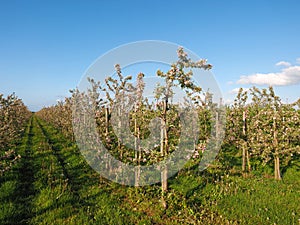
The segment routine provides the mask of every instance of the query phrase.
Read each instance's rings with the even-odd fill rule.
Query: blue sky
[[[135,41],[148,40],[160,40],[173,42],[188,48],[214,65],[213,72],[225,96],[228,101],[234,97],[234,89],[238,87],[249,87],[255,84],[264,87],[270,82],[275,85],[275,89],[282,99],[291,101],[300,97],[300,59],[300,37],[300,1],[296,0],[276,1],[183,1],[42,1],[11,1],[0,2],[0,93],[8,94],[14,92],[33,110],[37,110],[44,106],[54,104],[58,98],[68,95],[68,90],[75,88],[86,70],[94,60],[106,52],[120,45]]]

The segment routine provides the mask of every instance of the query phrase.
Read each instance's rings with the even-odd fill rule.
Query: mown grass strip
[[[95,172],[86,162],[76,145],[76,144],[65,138],[63,135],[50,125],[40,120],[38,120],[42,130],[50,143],[55,154],[65,169],[65,171],[69,179],[69,183],[71,187],[71,191],[75,194],[77,201],[74,205],[74,207],[78,208],[76,217],[78,221],[83,221],[87,224],[129,224],[124,216],[124,211],[121,207],[121,200],[123,193],[113,193],[118,185],[113,185],[109,182],[101,182],[100,175]]]

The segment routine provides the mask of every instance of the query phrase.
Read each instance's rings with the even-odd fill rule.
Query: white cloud
[[[237,94],[238,93],[240,88],[235,88],[231,90],[228,92],[231,94]]]
[[[231,90],[230,89],[229,94],[234,94],[234,95],[238,94],[238,93],[240,89],[241,88],[235,88]],[[245,91],[249,90],[249,88],[243,88],[243,91]]]
[[[296,60],[297,64],[300,64],[300,58],[297,58]]]
[[[280,66],[289,67],[292,65],[288,62],[284,61],[279,61],[281,62],[276,63],[276,66]]]
[[[234,84],[234,82],[232,81],[228,81],[227,84],[230,85]]]
[[[291,66],[289,67],[283,68],[280,72],[272,73],[258,73],[250,75],[242,76],[240,78],[237,82],[239,84],[243,84],[262,85],[281,86],[285,86],[297,84],[300,84],[300,66]]]

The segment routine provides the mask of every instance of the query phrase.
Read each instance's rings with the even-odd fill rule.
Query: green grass
[[[235,178],[228,181],[221,187],[225,190],[221,197],[217,202],[215,209],[227,218],[238,220],[241,224],[296,224],[298,223],[300,208],[299,204],[300,194],[299,183],[293,182],[279,182],[272,179],[266,179],[250,178],[246,180],[242,178]]]
[[[169,190],[165,196],[168,206],[165,210],[161,205],[161,194],[159,184],[145,187],[128,187],[113,183],[102,178],[87,164],[74,143],[67,139],[56,129],[35,117],[29,123],[23,138],[18,148],[18,153],[22,155],[20,162],[13,169],[0,178],[0,224],[294,224],[300,224],[300,208],[298,202],[300,198],[299,161],[294,161],[285,172],[282,181],[276,181],[270,178],[266,178],[256,171],[243,178],[239,173],[234,173],[218,168],[211,168],[200,173],[197,169],[197,162],[191,162],[175,176],[169,180]],[[234,170],[238,170],[240,160],[234,151],[225,157],[235,164]]]

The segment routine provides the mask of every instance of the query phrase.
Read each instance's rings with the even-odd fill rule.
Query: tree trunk
[[[251,169],[250,158],[248,149],[247,148],[246,154],[247,160],[248,170],[250,173]]]
[[[137,147],[138,151],[138,162],[137,177],[137,185],[139,185],[140,181],[141,164],[142,154],[140,147],[140,126],[139,128],[138,126],[137,131],[138,142],[137,140],[138,147],[137,145],[138,149]]]
[[[109,110],[106,106],[105,109],[105,133],[106,139],[108,137],[109,129]]]
[[[137,121],[135,117],[135,136],[136,134],[135,141],[135,160],[137,160],[138,164],[138,165],[135,170],[135,186],[139,186],[140,176],[140,171],[141,157],[142,157],[140,149],[140,129],[137,125]]]
[[[273,139],[274,137],[273,143],[274,147],[273,145],[275,151],[274,164],[274,171],[275,179],[277,180],[281,180],[280,167],[280,161],[278,153],[278,142],[277,135],[276,120],[276,116],[274,116],[273,119],[273,130],[274,134]]]
[[[162,172],[161,171],[162,181],[162,191],[165,192],[166,192],[168,187],[167,186],[167,171],[168,173],[167,168],[164,168]]]
[[[166,135],[167,137],[166,130],[165,121],[163,121],[162,124],[163,126],[161,132],[161,155],[164,156],[167,154],[167,150],[166,152],[168,142],[166,141],[168,141]],[[167,184],[167,173],[168,175],[167,167],[165,167],[161,173],[162,192],[166,192],[167,190],[168,185]]]
[[[274,171],[275,179],[277,180],[281,180],[282,178],[281,179],[280,168],[280,160],[278,156],[276,156],[274,160]]]
[[[242,148],[242,152],[243,150],[242,155],[242,172],[245,172],[246,168],[246,151],[245,144],[243,141]]]
[[[164,122],[164,120],[161,120],[161,126],[160,141],[160,150],[161,156],[164,156],[164,125],[165,127]]]
[[[280,159],[281,158],[277,157],[277,172],[278,176],[277,174],[278,180],[279,180],[283,179],[281,178],[280,167]]]
[[[135,104],[135,108],[134,113],[135,113],[134,117],[135,115],[134,122],[134,132],[135,138],[134,136],[134,141],[135,147],[134,145],[135,149],[135,154],[134,159],[137,160],[138,158],[138,147],[137,140],[138,142],[137,135],[137,108]]]
[[[120,153],[120,158],[122,161],[123,157],[123,149],[121,147],[121,143],[120,138],[122,141],[122,133],[121,131],[122,127],[121,118],[118,118],[118,130],[120,137],[119,139],[118,137],[118,150]],[[119,109],[119,117],[121,117],[121,110],[119,107],[118,111]]]
[[[163,115],[161,131],[161,152],[162,156],[165,156],[168,152],[168,144],[167,125],[167,113],[168,97],[166,96],[163,107]],[[165,166],[161,172],[161,179],[162,197],[162,205],[165,209],[167,206],[167,204],[164,198],[166,192],[168,188],[167,177],[168,172],[166,167]]]
[[[109,111],[108,107],[104,107],[105,121],[105,136],[106,144],[108,144],[109,136],[108,138],[109,134],[109,128],[108,130],[109,124]],[[109,165],[110,167],[108,160],[106,160],[106,168],[107,170],[109,168],[110,170]]]
[[[246,170],[246,159],[247,155],[246,157],[247,153],[246,144],[247,144],[245,138],[246,140],[246,113],[247,112],[243,111],[243,140],[242,149],[243,147],[242,152],[243,150],[242,157],[242,171],[245,172]]]

